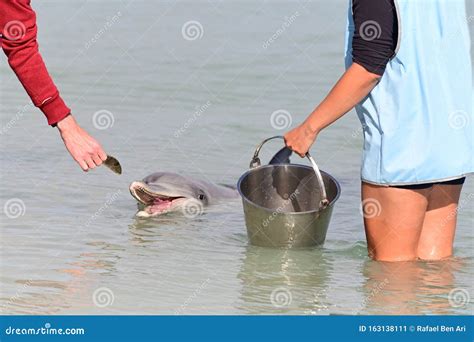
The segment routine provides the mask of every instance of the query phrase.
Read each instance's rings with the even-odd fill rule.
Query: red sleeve
[[[35,106],[40,108],[45,115],[50,125],[54,124],[61,120],[69,114],[70,110],[66,105],[60,96],[59,93],[48,72],[38,49],[37,36],[36,15],[30,5],[30,0],[10,0],[6,1],[2,0],[0,3],[0,43],[8,59],[9,64],[17,76],[30,97]]]

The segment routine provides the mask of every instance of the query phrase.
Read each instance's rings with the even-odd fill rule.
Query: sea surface
[[[3,56],[0,60],[0,178],[0,307],[3,314],[371,314],[472,314],[474,251],[473,247],[474,181],[468,178],[462,194],[453,259],[442,262],[381,263],[371,261],[367,256],[360,204],[361,127],[353,111],[320,134],[311,151],[320,167],[341,182],[342,194],[335,206],[325,245],[303,250],[283,250],[254,247],[248,243],[241,200],[232,200],[207,208],[203,214],[193,218],[171,214],[152,219],[135,218],[136,203],[127,190],[130,183],[156,171],[171,171],[215,182],[235,185],[240,175],[246,172],[256,144],[265,138],[283,134],[305,118],[343,72],[344,35],[347,12],[347,1],[96,1],[32,1],[37,13],[40,49],[55,82],[79,123],[122,163],[123,174],[119,176],[102,167],[84,174],[66,152],[56,129],[48,127],[42,114],[30,105],[30,101]],[[281,145],[278,141],[264,146],[261,159],[266,162]]]

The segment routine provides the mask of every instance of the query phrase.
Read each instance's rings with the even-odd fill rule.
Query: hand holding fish
[[[101,165],[103,161],[107,160],[107,155],[99,143],[84,130],[79,126],[73,117],[70,115],[58,122],[57,126],[67,149],[73,158],[81,167],[85,171],[87,171]]]

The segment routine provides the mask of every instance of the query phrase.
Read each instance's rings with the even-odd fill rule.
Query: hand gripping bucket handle
[[[315,161],[309,153],[308,151],[306,154],[307,159],[309,160],[316,175],[319,187],[321,199],[320,202],[320,209],[326,208],[329,204],[327,197],[326,189],[323,180],[322,176],[318,167]],[[269,141],[275,139],[281,139],[285,140],[283,136],[274,136],[269,138],[268,138],[261,142],[257,147],[255,151],[249,167],[252,169],[260,166],[261,162],[259,157],[259,153],[264,144]]]

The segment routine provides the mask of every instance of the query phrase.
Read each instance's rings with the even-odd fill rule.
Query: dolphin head
[[[186,209],[187,206],[192,210],[198,210],[209,203],[209,195],[204,188],[199,182],[175,173],[157,172],[148,176],[141,181],[135,181],[131,183],[129,189],[131,194],[138,202],[140,210],[137,214],[137,216],[147,217],[156,216],[164,213]]]

